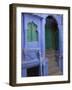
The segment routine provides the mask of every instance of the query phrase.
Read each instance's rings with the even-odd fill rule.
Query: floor
[[[46,58],[48,58],[48,75],[62,75],[62,72],[60,70],[56,61],[56,54],[54,50],[50,49],[51,50],[46,50]]]

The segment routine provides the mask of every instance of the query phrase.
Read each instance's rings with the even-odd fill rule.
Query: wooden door
[[[54,17],[50,16],[48,16],[47,19],[45,26],[45,48],[47,49],[51,49],[55,50],[59,49],[59,33],[58,26],[57,22]]]
[[[45,45],[46,49],[55,49],[56,47],[56,32],[53,31],[47,27],[45,27]]]

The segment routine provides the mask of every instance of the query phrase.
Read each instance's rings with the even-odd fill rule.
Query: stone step
[[[54,72],[59,71],[59,70],[58,66],[53,65],[55,66],[52,67],[47,69],[49,69],[49,71]]]
[[[56,72],[55,75],[62,75],[62,72],[60,71],[58,72]]]
[[[56,62],[52,63],[50,63],[48,64],[48,68],[57,67],[58,67]]]
[[[53,60],[53,58],[56,59],[56,55],[54,54],[46,54],[45,56],[50,59],[52,58]]]
[[[51,73],[47,74],[50,75],[54,75],[52,76],[57,75],[62,75],[62,72],[60,70],[59,72]]]
[[[49,62],[56,61],[56,58],[54,57],[49,58],[47,57]]]
[[[45,56],[49,59],[53,58],[52,59],[54,58],[55,59],[57,58],[54,56]]]
[[[57,50],[49,49],[51,50],[46,50],[47,53],[53,53],[51,52],[55,53],[56,51]]]
[[[56,58],[48,58],[48,63],[51,64],[56,64],[57,62],[56,63]]]
[[[48,73],[49,75],[53,75],[55,73],[59,73],[61,71],[57,68],[59,67],[55,67],[51,68],[48,68]]]

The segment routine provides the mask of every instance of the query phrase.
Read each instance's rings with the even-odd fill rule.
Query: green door
[[[48,49],[55,49],[56,47],[56,32],[52,30],[50,30],[52,29],[47,26],[45,26],[45,48]]]
[[[47,49],[51,49],[49,48],[56,50],[60,49],[59,48],[59,33],[58,24],[56,20],[53,16],[49,15],[51,16],[46,17],[45,31],[45,48]]]
[[[38,38],[37,25],[35,23],[31,22],[30,21],[27,25],[27,40],[28,42],[37,41],[38,39]]]

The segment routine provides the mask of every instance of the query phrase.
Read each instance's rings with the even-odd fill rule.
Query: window
[[[27,41],[30,42],[34,41],[38,41],[38,36],[37,25],[33,22],[29,22],[27,25]]]

